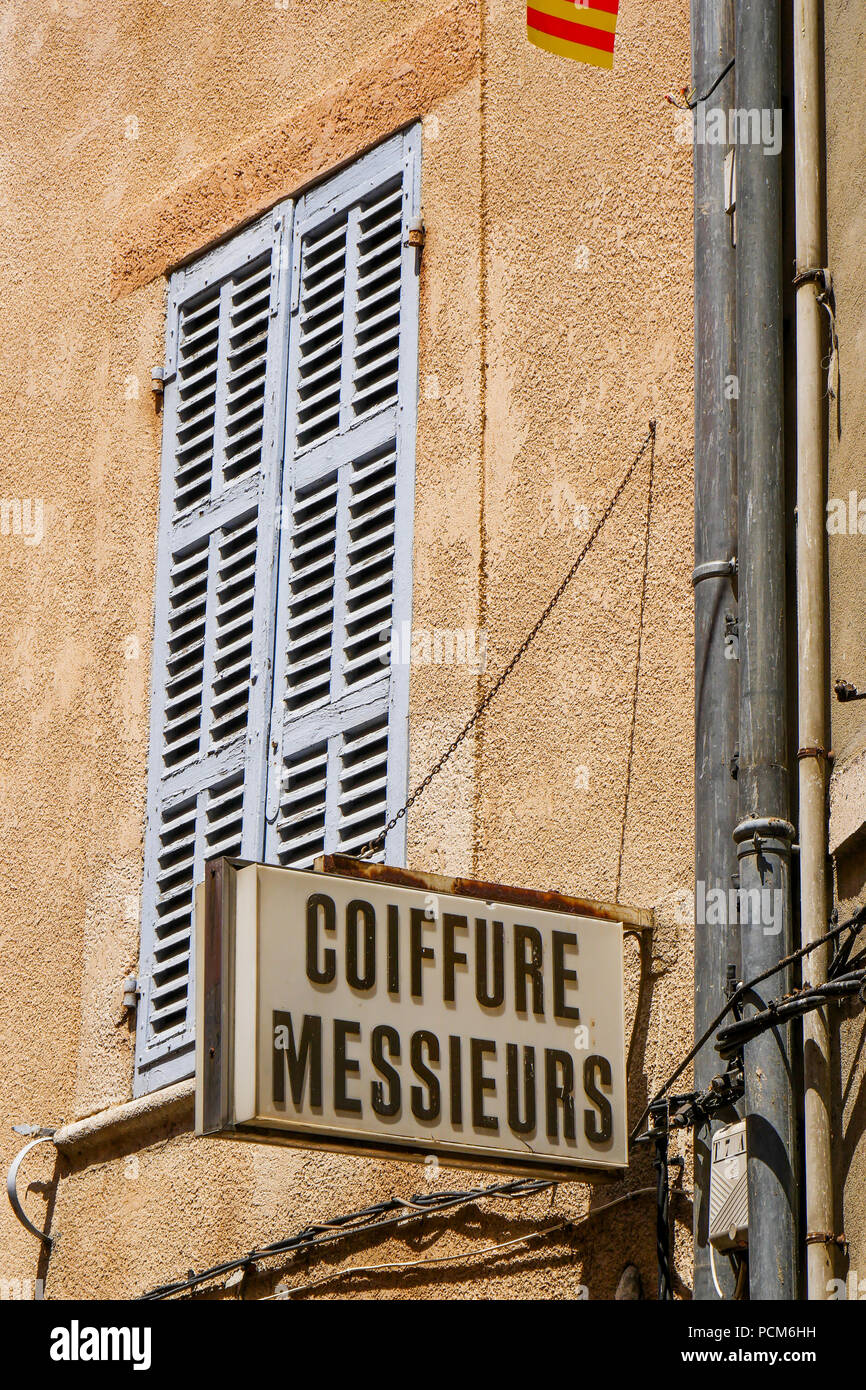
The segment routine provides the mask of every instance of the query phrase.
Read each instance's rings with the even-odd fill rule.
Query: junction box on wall
[[[709,1241],[717,1250],[742,1250],[748,1246],[749,1212],[747,1178],[747,1143],[746,1120],[743,1119],[718,1130],[712,1137],[709,1213]]]

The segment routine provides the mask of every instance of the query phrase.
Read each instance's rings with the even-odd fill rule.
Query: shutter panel
[[[306,196],[297,206],[294,225],[292,311],[285,456],[265,849],[266,861],[308,868],[320,852],[356,853],[379,833],[406,797],[409,666],[389,663],[390,631],[411,619],[411,567],[417,384],[418,263],[407,233],[420,208],[420,141],[418,128],[396,137]],[[377,857],[401,864],[405,855],[405,819]]]
[[[135,1088],[136,1096],[191,1074],[194,1066],[193,899],[206,859],[218,855],[261,858],[267,726],[270,711],[276,540],[284,409],[289,300],[288,257],[291,209],[287,203],[170,281],[149,764]]]

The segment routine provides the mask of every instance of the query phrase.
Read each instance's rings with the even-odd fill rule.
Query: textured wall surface
[[[630,1081],[633,1118],[691,1041],[691,927],[674,908],[692,880],[691,160],[664,94],[689,80],[688,12],[681,0],[623,5],[612,74],[581,66],[530,47],[517,0],[376,0],[278,1],[16,0],[0,15],[0,244],[5,306],[0,404],[2,497],[42,502],[43,537],[0,536],[0,837],[0,1047],[0,1157],[8,1165],[17,1145],[10,1123],[74,1121],[130,1100],[133,1037],[120,1007],[120,981],[137,963],[160,432],[148,379],[163,354],[164,275],[172,265],[408,121],[423,119],[422,198],[428,238],[423,257],[414,587],[415,626],[487,629],[488,673],[432,665],[412,670],[411,778],[422,776],[549,598],[656,416],[659,424],[640,684],[634,701],[648,476],[641,468],[564,601],[482,724],[411,815],[409,864],[654,907],[659,922]],[[57,1158],[43,1145],[28,1167],[27,1211],[61,1234],[49,1261],[6,1209],[0,1212],[4,1278],[45,1277],[47,1297],[128,1295],[383,1196],[479,1182],[479,1176],[192,1138],[178,1106],[132,1130],[96,1124],[89,1141]],[[250,1296],[354,1264],[437,1259],[434,1265],[322,1283],[316,1296],[533,1297],[611,1297],[625,1263],[635,1262],[651,1295],[655,1282],[654,1202],[647,1195],[575,1232],[482,1258],[477,1252],[608,1201],[622,1189],[569,1183],[530,1202],[480,1206],[399,1238],[356,1243],[305,1269],[275,1265],[244,1290]],[[677,1290],[690,1286],[690,1207],[677,1198]],[[637,957],[628,943],[629,1022],[637,1002]],[[628,1187],[655,1182],[648,1158],[633,1164]],[[632,718],[634,737],[628,820],[623,824]]]
[[[826,51],[828,259],[834,282],[839,340],[839,378],[837,399],[829,402],[828,539],[830,596],[830,678],[843,679],[866,689],[866,644],[863,621],[863,596],[866,585],[866,472],[863,465],[863,442],[866,435],[866,161],[862,137],[866,113],[866,3],[825,0]],[[837,1230],[844,1230],[850,1242],[849,1256],[839,1273],[853,1272],[853,1284],[860,1284],[859,1297],[866,1297],[866,1076],[863,1011],[858,1005],[845,1008],[836,1063],[836,1181],[840,1207]],[[837,756],[830,787],[830,847],[835,856],[840,913],[844,915],[866,902],[866,711],[864,702],[832,703],[832,745]],[[835,529],[843,514],[848,527],[841,533]]]

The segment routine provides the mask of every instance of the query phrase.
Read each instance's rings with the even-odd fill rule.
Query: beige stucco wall
[[[863,595],[866,583],[866,504],[858,520],[858,500],[866,500],[863,441],[866,436],[866,160],[862,137],[866,115],[866,90],[862,81],[851,81],[852,65],[862,73],[862,56],[866,42],[866,4],[825,0],[826,53],[828,260],[834,282],[839,348],[839,387],[837,399],[829,403],[828,498],[844,501],[856,533],[828,535],[831,624],[830,667],[832,680],[845,679],[866,690],[866,637],[863,620]],[[839,1228],[850,1241],[849,1255],[839,1268],[866,1294],[866,1234],[866,1066],[862,1006],[843,1007],[838,1052],[835,1062],[836,1166]],[[840,920],[866,901],[866,704],[860,701],[841,704],[833,701],[831,711],[831,740],[836,758],[830,786],[830,844],[838,888]],[[848,494],[856,494],[851,508]]]
[[[596,518],[655,415],[658,421],[657,467],[629,815],[619,856],[637,646],[647,474],[641,471],[555,617],[483,723],[411,817],[409,864],[611,899],[656,909],[650,1011],[641,1021],[630,1092],[634,1116],[691,1040],[691,932],[674,920],[674,893],[690,886],[692,866],[691,505],[691,160],[663,96],[688,78],[688,16],[679,0],[623,6],[613,74],[591,70],[531,48],[515,0],[457,0],[309,0],[138,4],[117,0],[18,0],[2,12],[0,255],[6,292],[0,396],[2,497],[44,499],[44,538],[0,537],[0,718],[2,722],[0,1047],[0,1159],[7,1165],[19,1144],[11,1122],[66,1123],[130,1100],[133,1034],[120,1009],[120,981],[136,964],[147,739],[160,424],[149,389],[150,368],[161,361],[166,269],[409,120],[423,118],[422,196],[428,237],[423,259],[414,587],[415,625],[487,628],[491,675],[523,636],[582,542],[574,508]],[[49,1187],[27,1191],[27,1211],[60,1234],[50,1261],[3,1207],[0,1232],[4,1278],[45,1277],[47,1297],[127,1295],[383,1196],[424,1187],[417,1167],[194,1139],[184,1106],[61,1155]],[[321,1296],[529,1297],[610,1297],[629,1259],[655,1291],[654,1205],[644,1197],[580,1232],[499,1256],[323,1286]],[[446,1255],[512,1239],[549,1217],[551,1195],[468,1212],[435,1225],[436,1234],[348,1247],[320,1267]],[[471,672],[431,666],[412,671],[411,774],[416,781],[471,709],[480,685]],[[617,1194],[568,1183],[555,1192],[555,1214],[578,1213]],[[676,1263],[680,1293],[690,1285],[690,1212],[679,1200]],[[54,1159],[47,1144],[33,1156],[28,1178],[51,1179]],[[629,1186],[655,1181],[648,1160],[633,1165]],[[442,1185],[475,1184],[479,1176],[442,1170]],[[634,953],[627,969],[632,1016],[639,974]],[[257,1292],[284,1273],[277,1262]]]

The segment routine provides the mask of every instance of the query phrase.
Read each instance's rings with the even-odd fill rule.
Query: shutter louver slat
[[[206,859],[219,856],[239,857],[241,852],[243,825],[244,782],[243,774],[238,774],[226,782],[208,791],[205,829]]]
[[[322,743],[286,758],[281,792],[280,811],[276,826],[277,840],[277,859],[281,865],[301,868],[310,867],[318,854],[324,853],[325,839],[327,767],[327,743]]]
[[[226,434],[224,476],[227,482],[235,482],[257,470],[261,463],[262,424],[265,405],[265,389],[271,290],[271,251],[241,275],[235,276],[231,289],[231,298],[227,378]]]
[[[334,583],[335,579],[337,479],[332,474],[296,494],[292,514],[289,586],[285,703],[288,710],[295,712],[312,707],[328,698],[331,676]]]
[[[174,508],[178,515],[207,500],[211,493],[219,345],[219,291],[217,287],[210,290],[200,303],[181,312],[178,358],[177,413]]]
[[[393,402],[397,399],[402,275],[403,206],[402,180],[397,180],[383,196],[375,195],[361,204],[355,344],[352,405],[355,416],[359,416]]]
[[[166,767],[173,766],[197,754],[200,747],[202,707],[202,676],[204,655],[207,583],[208,573],[208,545],[206,539],[177,561],[172,578],[168,606],[168,640],[163,757]]]
[[[384,668],[383,656],[387,656],[392,610],[397,460],[394,446],[390,445],[374,457],[353,464],[349,490],[348,559],[346,609],[346,634],[343,651],[345,681],[351,687],[365,680],[381,678]]]
[[[298,449],[319,442],[339,427],[340,417],[342,356],[348,221],[344,212],[334,225],[304,238],[301,245],[299,336],[297,374],[297,409],[296,440]]]
[[[385,827],[387,814],[388,720],[386,715],[344,735],[340,756],[338,824],[339,852],[350,854],[362,848]],[[383,851],[372,857],[381,862]]]
[[[256,566],[257,512],[222,532],[219,547],[219,565],[216,591],[214,696],[211,707],[211,738],[215,746],[246,731],[248,714],[252,653]]]
[[[183,1027],[187,1005],[187,966],[191,938],[194,879],[196,804],[193,798],[165,811],[159,835],[154,962],[151,997],[151,1026],[155,1034],[161,1037],[169,1031]]]

